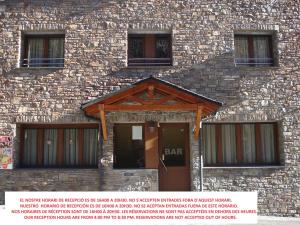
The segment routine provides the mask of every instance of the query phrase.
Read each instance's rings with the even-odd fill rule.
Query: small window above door
[[[171,34],[128,34],[128,66],[172,66],[171,38]]]

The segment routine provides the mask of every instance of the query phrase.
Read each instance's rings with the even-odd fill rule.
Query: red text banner
[[[2,218],[6,225],[15,224],[21,225],[26,224],[34,225],[69,224],[98,224],[114,224],[119,223],[123,225],[141,224],[145,225],[176,224],[180,225],[187,224],[255,224],[257,221],[257,192],[7,192],[5,209],[0,211]]]

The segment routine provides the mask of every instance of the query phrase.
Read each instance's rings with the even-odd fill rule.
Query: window
[[[234,35],[235,47],[235,65],[260,67],[267,66],[273,66],[274,64],[273,50],[272,41],[272,35],[253,35],[239,34]]]
[[[172,64],[171,57],[171,34],[129,34],[128,39],[128,65],[131,66],[168,66]]]
[[[98,124],[88,124],[86,125],[24,125],[21,129],[21,153],[20,157],[21,161],[21,167],[97,167],[99,143],[98,136]]]
[[[115,124],[114,127],[114,168],[124,169],[133,168],[145,168],[145,158],[144,153],[145,149],[144,132],[144,126],[140,124]]]
[[[24,35],[24,44],[23,53],[22,66],[25,67],[64,67],[64,42],[65,36],[64,34],[38,35]]]
[[[238,123],[236,124],[203,124],[202,135],[202,148],[204,152],[205,164],[207,166],[248,165],[274,165],[279,164],[279,153],[277,141],[278,140],[277,123],[244,123],[246,124]]]

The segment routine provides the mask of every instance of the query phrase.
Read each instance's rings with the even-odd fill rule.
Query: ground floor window
[[[115,124],[113,129],[114,135],[114,168],[124,169],[135,168],[145,168],[145,157],[144,153],[145,149],[144,126],[143,124]]]
[[[91,124],[47,125],[27,124],[21,126],[21,130],[20,163],[21,167],[97,167],[99,143],[98,130],[98,124]]]
[[[278,147],[278,132],[276,123],[237,123],[233,124],[203,124],[202,135],[202,148],[204,152],[205,166],[217,166],[240,165],[272,165],[279,164],[280,158]]]

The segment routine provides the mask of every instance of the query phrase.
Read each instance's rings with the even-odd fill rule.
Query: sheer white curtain
[[[98,129],[84,129],[84,157],[84,163],[88,165],[97,165],[98,157],[97,157],[99,145],[98,133]]]
[[[222,146],[223,160],[224,164],[235,164],[237,163],[236,156],[236,142],[235,125],[233,124],[225,124],[227,125],[222,125]]]
[[[256,159],[256,155],[255,138],[255,125],[253,124],[244,124],[242,127],[243,154],[244,158],[243,162],[245,163],[249,163],[250,164],[255,163]]]
[[[45,129],[44,132],[44,166],[54,166],[56,165],[57,147],[57,129]]]
[[[205,164],[209,165],[212,164],[216,164],[217,155],[216,154],[216,132],[215,125],[211,124],[205,124],[204,126],[203,124],[202,135],[202,149],[204,150]]]
[[[248,45],[248,37],[246,36],[236,36],[235,39],[235,53],[236,63],[249,63]]]
[[[49,55],[48,53],[50,67],[59,67],[63,66],[64,62],[64,39],[62,38],[50,38],[49,41]]]
[[[28,57],[27,62],[25,60],[25,64],[28,63],[29,66],[32,67],[39,67],[43,66],[44,48],[44,39],[40,38],[30,38],[32,39],[28,39]]]
[[[274,131],[273,124],[262,124],[260,125],[261,131],[261,143],[262,159],[264,163],[270,163],[275,162],[275,148]]]
[[[259,67],[259,65],[260,63],[263,67],[263,64],[268,63],[270,63],[270,59],[271,57],[270,52],[269,41],[269,37],[265,36],[261,36],[257,35],[259,36],[255,36],[254,35],[253,40],[254,53],[255,63],[257,63]]]
[[[37,165],[37,129],[27,129],[25,130],[24,143],[24,149],[23,162],[24,166],[33,166]]]
[[[78,165],[78,144],[77,133],[77,129],[65,129],[64,132],[64,161],[66,166],[73,166]]]

